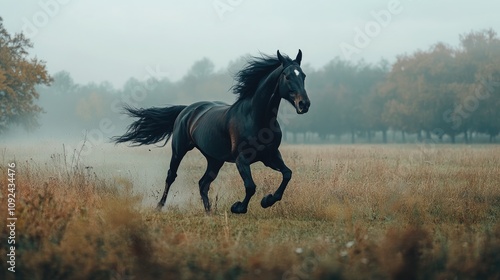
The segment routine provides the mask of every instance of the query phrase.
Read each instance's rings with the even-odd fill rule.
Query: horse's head
[[[279,79],[279,87],[278,89],[280,97],[290,102],[295,108],[298,114],[307,113],[310,106],[310,102],[305,87],[305,75],[300,66],[302,55],[300,48],[296,57],[293,61],[282,56],[278,49],[277,56],[282,65],[283,69],[282,73]]]

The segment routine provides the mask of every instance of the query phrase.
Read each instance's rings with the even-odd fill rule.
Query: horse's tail
[[[129,126],[126,133],[121,136],[116,136],[111,139],[114,143],[132,142],[133,146],[137,146],[157,143],[165,139],[165,145],[171,136],[173,131],[175,121],[178,116],[187,106],[181,105],[175,106],[160,108],[137,109],[127,106],[124,108],[130,117],[139,118]]]

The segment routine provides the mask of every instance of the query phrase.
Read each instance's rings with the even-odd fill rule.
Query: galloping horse
[[[282,173],[283,179],[275,193],[265,196],[261,201],[261,206],[267,208],[280,200],[293,172],[286,166],[278,149],[282,138],[282,132],[277,119],[278,109],[282,98],[294,105],[298,115],[308,112],[310,104],[304,85],[306,76],[300,66],[302,55],[301,49],[294,60],[280,54],[278,49],[276,58],[268,56],[254,57],[235,77],[237,83],[232,88],[233,92],[238,95],[237,101],[231,105],[220,102],[199,102],[186,106],[173,106],[162,108],[137,109],[126,106],[129,115],[139,119],[130,125],[124,135],[112,138],[117,143],[130,141],[135,145],[153,144],[163,140],[167,142],[172,135],[172,155],[162,197],[156,209],[160,210],[164,206],[169,190],[176,177],[179,164],[186,153],[196,147],[207,159],[207,169],[198,184],[205,211],[210,212],[210,204],[208,196],[210,184],[217,176],[220,169],[225,162],[235,163],[243,181],[246,192],[244,200],[232,204],[231,213],[246,213],[248,204],[256,189],[256,185],[252,178],[250,166],[253,162],[261,161],[267,166]]]

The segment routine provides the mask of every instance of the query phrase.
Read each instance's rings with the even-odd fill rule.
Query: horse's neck
[[[278,88],[279,78],[282,70],[280,66],[264,80],[261,86],[259,86],[255,95],[252,99],[253,117],[260,123],[264,126],[269,126],[272,122],[276,120],[277,115],[281,99],[279,96]]]

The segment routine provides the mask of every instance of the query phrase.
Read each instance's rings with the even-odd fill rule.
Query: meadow
[[[154,207],[162,190],[169,160],[169,148],[112,146],[100,145],[87,157],[80,157],[77,151],[64,151],[62,146],[42,143],[34,146],[10,145],[0,147],[0,220],[7,221],[9,163],[15,162],[16,273],[9,272],[7,262],[9,229],[3,226],[0,232],[0,279],[500,279],[500,146],[490,145],[315,145],[288,145],[281,148],[285,162],[295,172],[282,200],[269,209],[260,208],[260,199],[277,188],[281,180],[280,174],[258,163],[251,166],[257,190],[246,215],[233,215],[229,210],[232,203],[244,197],[244,187],[234,165],[226,164],[212,185],[210,193],[213,209],[211,215],[204,214],[197,183],[205,169],[205,161],[199,152],[190,152],[181,164],[178,177],[162,212],[155,212]]]

